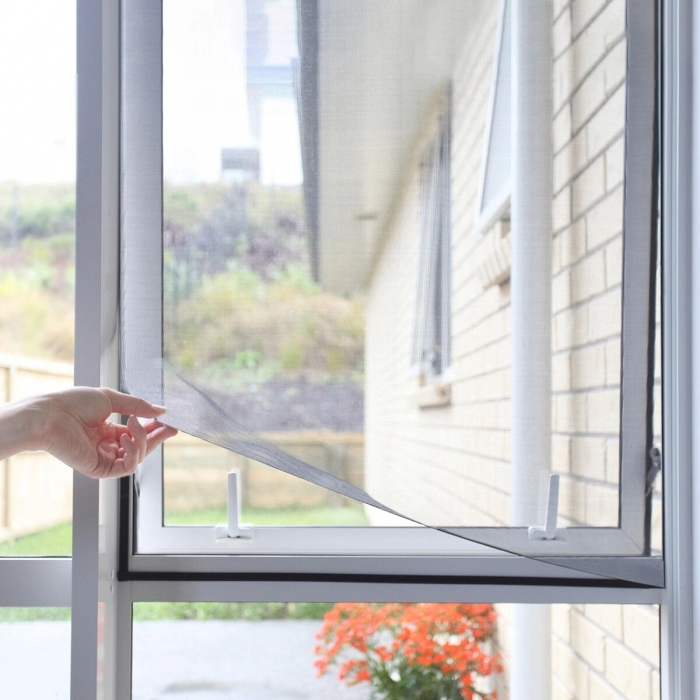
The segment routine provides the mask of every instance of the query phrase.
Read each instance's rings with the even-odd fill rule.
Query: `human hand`
[[[166,409],[151,404],[144,400],[106,388],[77,387],[39,397],[36,401],[37,408],[44,415],[44,431],[39,448],[48,452],[79,472],[91,478],[119,477],[133,474],[140,462],[155,448],[169,438],[176,435],[178,431],[155,420],[151,420],[143,425],[138,421],[137,417],[154,419],[164,414]],[[115,424],[108,420],[111,413],[130,414],[126,425]]]

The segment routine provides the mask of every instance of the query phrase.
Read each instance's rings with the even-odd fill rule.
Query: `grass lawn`
[[[72,523],[66,523],[9,541],[0,542],[0,556],[70,556],[72,551]]]
[[[333,607],[333,603],[208,603],[186,602],[141,602],[133,605],[133,620],[139,621],[182,620],[239,620],[254,621],[276,619],[321,619],[325,613]],[[0,624],[4,622],[63,621],[71,619],[71,608],[33,607],[0,607]]]

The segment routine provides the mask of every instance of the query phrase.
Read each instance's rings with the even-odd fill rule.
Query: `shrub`
[[[282,372],[319,374],[326,373],[346,377],[361,372],[364,349],[364,306],[361,297],[343,298],[324,292],[302,270],[291,268],[279,274],[275,280],[267,281],[251,270],[231,265],[227,272],[205,277],[189,299],[176,306],[170,302],[166,306],[166,350],[169,361],[188,373],[214,375],[209,378],[219,383],[227,373],[240,378],[242,372],[255,371],[259,382],[266,376]]]
[[[316,638],[320,639],[316,651],[319,658],[315,663],[319,676],[337,666],[340,679],[351,685],[367,682],[372,685],[372,697],[376,700],[493,700],[497,695],[480,687],[485,678],[501,670],[498,658],[487,653],[486,645],[494,633],[496,614],[492,606],[483,604],[372,604],[343,603],[335,606],[324,617],[324,623]]]

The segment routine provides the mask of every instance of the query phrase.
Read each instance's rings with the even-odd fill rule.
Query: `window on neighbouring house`
[[[429,381],[444,374],[450,364],[451,354],[451,209],[450,186],[450,129],[449,108],[441,115],[439,133],[430,145],[426,148],[420,171],[420,197],[419,204],[420,226],[420,243],[417,273],[416,305],[412,355],[412,364],[417,370],[422,381]]]
[[[502,0],[499,23],[496,33],[496,44],[493,62],[489,110],[485,127],[485,138],[475,219],[475,229],[480,232],[485,231],[500,219],[508,218],[511,191],[510,180],[511,152],[511,13],[509,0]]]

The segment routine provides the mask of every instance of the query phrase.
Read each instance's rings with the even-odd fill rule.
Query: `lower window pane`
[[[551,628],[550,684],[552,698],[572,700],[652,700],[660,697],[659,606],[644,605],[589,604],[531,605],[497,605],[498,621],[498,643],[504,668],[498,697],[502,700],[510,697],[510,689],[523,679],[517,677],[517,655],[524,655],[526,662],[536,669],[539,661],[536,629],[540,624]]]
[[[259,603],[139,603],[134,605],[133,700],[151,700],[179,696],[213,699],[277,700],[308,699],[368,700],[374,697],[402,700],[442,699],[507,700],[514,685],[540,678],[551,684],[551,698],[641,700],[660,697],[658,607],[635,605],[550,605],[529,606],[473,604]],[[552,632],[548,635],[537,635],[535,631],[543,626]],[[518,669],[527,668],[527,679]]]
[[[27,608],[0,608],[0,694],[4,698],[32,698],[52,700],[68,700],[70,693],[70,608],[43,608],[31,607]]]
[[[334,606],[325,604],[307,604],[142,603],[134,605],[133,645],[133,700],[148,700],[173,697],[189,697],[216,700],[235,698],[254,700],[327,700],[354,700],[368,697],[366,689],[360,686],[349,688],[332,673],[317,678],[314,650],[323,615]]]

